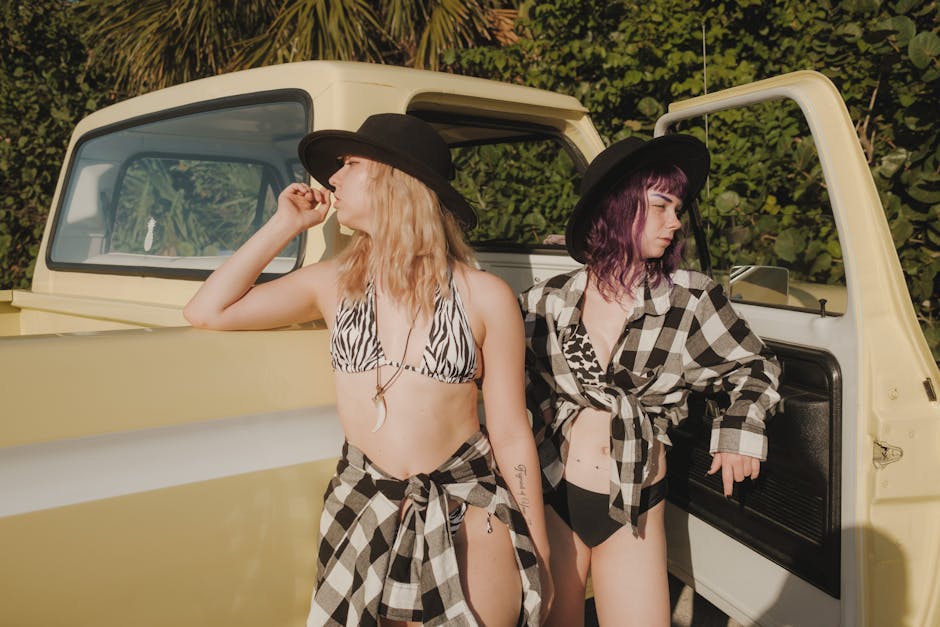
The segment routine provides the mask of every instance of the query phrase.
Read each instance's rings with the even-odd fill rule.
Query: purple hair
[[[688,179],[684,172],[675,165],[660,164],[645,168],[631,174],[599,200],[594,218],[585,239],[585,252],[588,266],[597,279],[599,290],[605,298],[612,300],[637,286],[646,273],[652,286],[658,285],[660,281],[669,277],[681,264],[686,230],[682,227],[660,258],[642,259],[641,242],[646,220],[647,190],[651,189],[683,198],[688,187]]]

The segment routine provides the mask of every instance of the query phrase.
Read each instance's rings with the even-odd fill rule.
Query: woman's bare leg
[[[550,564],[555,590],[554,601],[545,627],[583,627],[584,621],[586,580],[591,563],[591,551],[559,516],[551,506],[545,506],[545,512],[549,543],[551,547]]]
[[[464,594],[478,622],[489,627],[513,627],[517,625],[522,603],[522,585],[514,550],[508,528],[494,516],[490,517],[492,532],[488,532],[487,512],[480,508],[469,506],[454,541]]]
[[[668,627],[670,623],[670,606],[666,565],[666,550],[664,524],[665,503],[661,502],[640,517],[639,524],[639,536],[635,538],[629,525],[622,528],[594,549],[592,555],[592,579],[598,618],[600,625],[615,625],[653,627]]]
[[[628,524],[592,550],[592,579],[598,618],[600,625],[618,625],[644,627],[668,627],[670,623],[670,604],[666,563],[666,550],[664,520],[665,503],[661,502],[639,517],[637,537]],[[645,484],[650,486],[666,477],[665,446],[657,440],[654,444],[651,458],[650,475]]]

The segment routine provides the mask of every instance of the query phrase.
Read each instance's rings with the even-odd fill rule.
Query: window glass
[[[50,261],[68,269],[108,266],[112,271],[156,275],[192,270],[193,276],[202,276],[217,266],[252,235],[275,211],[277,194],[286,184],[306,178],[296,156],[296,145],[307,129],[308,116],[303,103],[290,101],[251,104],[189,114],[132,126],[89,139],[80,145],[69,174],[69,183],[53,239]],[[300,238],[295,238],[268,266],[265,272],[278,274],[289,271],[299,262]]]
[[[109,252],[148,254],[160,256],[185,257],[227,254],[238,248],[269,216],[271,207],[265,207],[265,201],[273,196],[274,173],[259,163],[187,159],[171,157],[143,157],[132,160],[118,186]],[[296,241],[291,247],[296,254]],[[281,255],[288,255],[293,251],[287,250]]]
[[[563,251],[563,236],[567,219],[576,202],[580,174],[568,146],[554,135],[510,129],[490,129],[467,126],[457,129],[452,126],[442,132],[446,139],[459,133],[462,138],[478,135],[476,139],[451,144],[456,173],[454,185],[471,203],[478,215],[478,225],[468,236],[478,250],[523,250],[538,249]]]
[[[819,311],[821,299],[829,313],[844,313],[846,300],[845,275],[839,239],[817,153],[804,117],[796,104],[788,100],[779,100],[710,114],[705,118],[683,121],[676,130],[707,139],[712,161],[709,181],[701,196],[700,210],[713,273],[726,284],[732,299],[759,304],[791,306]],[[689,258],[696,267],[701,266],[691,236]]]
[[[586,161],[583,155],[554,128],[488,118],[459,118],[427,112],[417,114],[431,122],[450,146],[456,170],[454,185],[469,201],[478,214],[478,226],[468,234],[468,239],[475,249],[478,266],[499,276],[515,291],[519,292],[542,280],[578,266],[567,254],[564,244],[564,234],[567,220],[577,201],[577,191]]]

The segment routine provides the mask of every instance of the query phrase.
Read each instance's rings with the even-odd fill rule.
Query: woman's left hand
[[[760,467],[760,459],[750,456],[727,452],[714,454],[712,464],[707,474],[712,475],[721,468],[724,496],[731,496],[734,482],[742,482],[746,478],[756,479],[759,475]]]

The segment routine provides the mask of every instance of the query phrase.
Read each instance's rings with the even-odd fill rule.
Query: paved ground
[[[670,594],[672,609],[672,627],[742,627],[738,622],[729,618],[712,604],[676,579],[670,576]],[[594,610],[592,601],[589,601],[586,613],[585,622],[585,627],[599,627]]]

